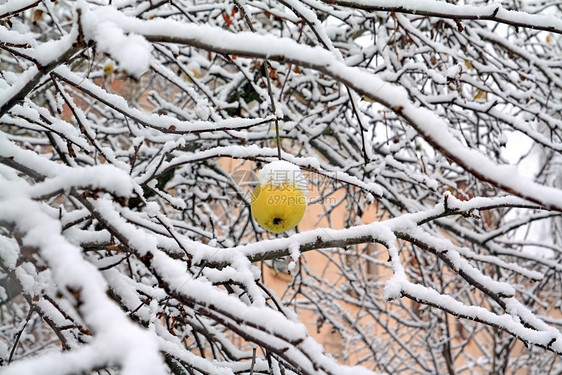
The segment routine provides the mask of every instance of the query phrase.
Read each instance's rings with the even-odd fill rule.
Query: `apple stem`
[[[272,110],[275,115],[276,113],[275,99],[272,92],[270,75],[271,69],[270,64],[266,58],[264,61],[265,74],[267,81],[268,93],[270,97]],[[279,120],[276,115],[275,120],[276,140],[278,155],[278,159],[282,161],[281,152],[281,147],[279,127]]]
[[[275,104],[275,100],[272,92],[270,76],[273,72],[268,60],[264,58],[264,73],[266,77],[269,97],[270,97],[272,111],[275,116],[275,120],[276,140],[278,155],[278,159],[282,161],[281,153],[281,149],[279,129],[279,120],[277,117],[276,107]],[[239,10],[240,10],[243,17],[250,30],[255,33],[256,31],[253,26],[252,22],[247,13],[245,7],[236,0],[234,2]]]

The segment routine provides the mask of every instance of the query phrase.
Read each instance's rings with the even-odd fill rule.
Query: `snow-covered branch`
[[[386,374],[555,372],[562,368],[562,337],[559,314],[562,298],[562,182],[560,175],[562,140],[562,84],[560,8],[555,0],[531,1],[517,5],[488,1],[276,0],[267,2],[253,1],[68,1],[11,0],[0,5],[0,323],[0,372],[8,374],[73,374],[78,373],[199,375],[204,374]],[[308,185],[295,193],[308,204],[303,218],[295,228],[278,234],[256,217],[254,188],[265,189],[263,166],[281,158],[287,171],[304,173]],[[267,177],[272,186],[296,185],[297,176]]]
[[[365,1],[349,0],[322,0],[323,2],[348,8],[359,9],[371,12],[379,11],[404,13],[421,16],[444,18],[456,20],[473,20],[492,21],[506,24],[511,26],[528,28],[547,31],[562,34],[562,19],[553,15],[539,15],[525,12],[525,5],[522,11],[504,9],[501,3],[494,3],[482,6],[456,4],[443,2],[438,0],[409,0],[397,2],[392,4],[385,0],[369,0]],[[459,29],[463,29],[459,22]]]

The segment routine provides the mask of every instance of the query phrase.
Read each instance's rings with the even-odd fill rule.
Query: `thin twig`
[[[22,334],[26,327],[31,317],[33,312],[35,311],[35,307],[31,306],[30,305],[30,309],[26,317],[26,318],[25,322],[23,326],[19,331],[15,339],[12,349],[11,349],[7,363],[10,364],[12,360],[14,354],[17,347]]]
[[[270,73],[272,69],[269,62],[267,58],[264,58],[264,72],[267,82],[268,94],[270,98],[272,111],[275,116],[275,129],[276,133],[277,155],[279,160],[282,160],[281,151],[281,147],[279,127],[279,120],[276,114],[276,108],[275,101],[272,90],[271,83]],[[246,12],[244,7],[236,0],[233,1],[239,9],[246,23],[252,32],[256,32],[253,26],[251,21]]]
[[[252,354],[252,358],[250,370],[250,375],[253,375],[254,373],[254,368],[256,360],[256,352],[257,350],[254,346]]]

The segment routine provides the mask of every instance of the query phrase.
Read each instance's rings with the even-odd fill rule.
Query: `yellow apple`
[[[260,183],[255,189],[252,195],[251,208],[252,215],[259,225],[271,232],[278,233],[286,231],[293,228],[302,220],[307,206],[306,195],[306,181],[299,168],[293,164],[283,161],[276,161],[267,165],[260,171],[259,176]]]
[[[251,211],[254,218],[261,226],[269,231],[277,233],[283,232],[293,228],[301,221],[304,215],[306,207],[306,199],[302,191],[297,187],[286,184],[279,186],[271,184],[262,185],[258,185],[255,189],[252,196]]]

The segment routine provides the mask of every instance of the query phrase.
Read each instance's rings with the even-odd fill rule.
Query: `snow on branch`
[[[0,18],[5,18],[24,11],[37,5],[41,0],[14,0],[4,4],[0,5]]]
[[[29,199],[32,188],[24,181],[11,175],[2,167],[0,199],[0,218],[14,226],[21,242],[20,246],[35,247],[47,263],[54,282],[59,287],[80,306],[79,311],[81,318],[92,330],[96,338],[90,345],[76,352],[65,354],[45,355],[29,362],[20,362],[3,373],[11,374],[48,372],[67,373],[60,365],[67,361],[80,363],[83,370],[120,364],[126,372],[134,373],[141,369],[147,373],[162,373],[163,367],[155,344],[148,333],[129,321],[117,305],[106,297],[106,283],[94,267],[83,259],[80,250],[60,234],[60,223],[41,209],[40,204]],[[30,275],[24,276],[26,271],[16,264],[4,264],[2,267],[13,268],[24,291],[35,299],[40,296],[41,290]],[[120,350],[112,350],[107,343],[111,343]],[[10,253],[9,257],[18,256]],[[73,367],[73,372],[79,367]]]
[[[556,33],[562,33],[562,22],[560,18],[552,15],[539,15],[526,12],[506,9],[500,3],[474,6],[474,5],[452,4],[437,0],[409,0],[391,3],[385,0],[368,0],[364,1],[348,0],[321,0],[327,3],[349,8],[360,9],[371,12],[378,11],[405,13],[422,16],[445,18],[456,20],[485,20],[498,22],[517,27],[522,27],[553,32]],[[462,30],[462,25],[458,27]]]
[[[530,2],[513,9],[502,3],[462,4],[434,0],[412,1],[171,1],[44,1],[12,0],[0,6],[0,372],[8,374],[71,374],[78,373],[199,375],[204,374],[316,374],[503,373],[522,369],[532,374],[554,371],[562,366],[562,332],[558,314],[562,297],[562,184],[560,177],[562,74],[560,59],[562,26],[556,1]],[[306,208],[298,225],[281,233],[258,219],[259,210],[273,211],[273,204],[256,198],[270,187],[279,188],[283,200],[292,192],[302,200],[286,205],[289,215]],[[292,186],[297,178],[308,181],[306,188]],[[277,211],[274,220],[286,219]]]
[[[405,119],[436,149],[479,178],[492,184],[508,192],[558,211],[562,211],[562,190],[541,185],[521,176],[512,167],[497,165],[475,150],[470,150],[449,133],[447,123],[430,111],[418,107],[409,101],[405,91],[400,88],[387,83],[376,76],[356,68],[346,66],[330,53],[321,49],[300,45],[289,39],[276,38],[269,35],[263,36],[250,33],[241,33],[235,34],[208,26],[200,26],[177,23],[170,30],[170,25],[157,21],[142,21],[127,17],[109,8],[104,8],[86,17],[111,19],[120,24],[127,31],[141,34],[151,41],[170,42],[188,45],[221,53],[266,58],[282,62],[288,62],[323,72],[339,80],[360,93],[384,105]]]

